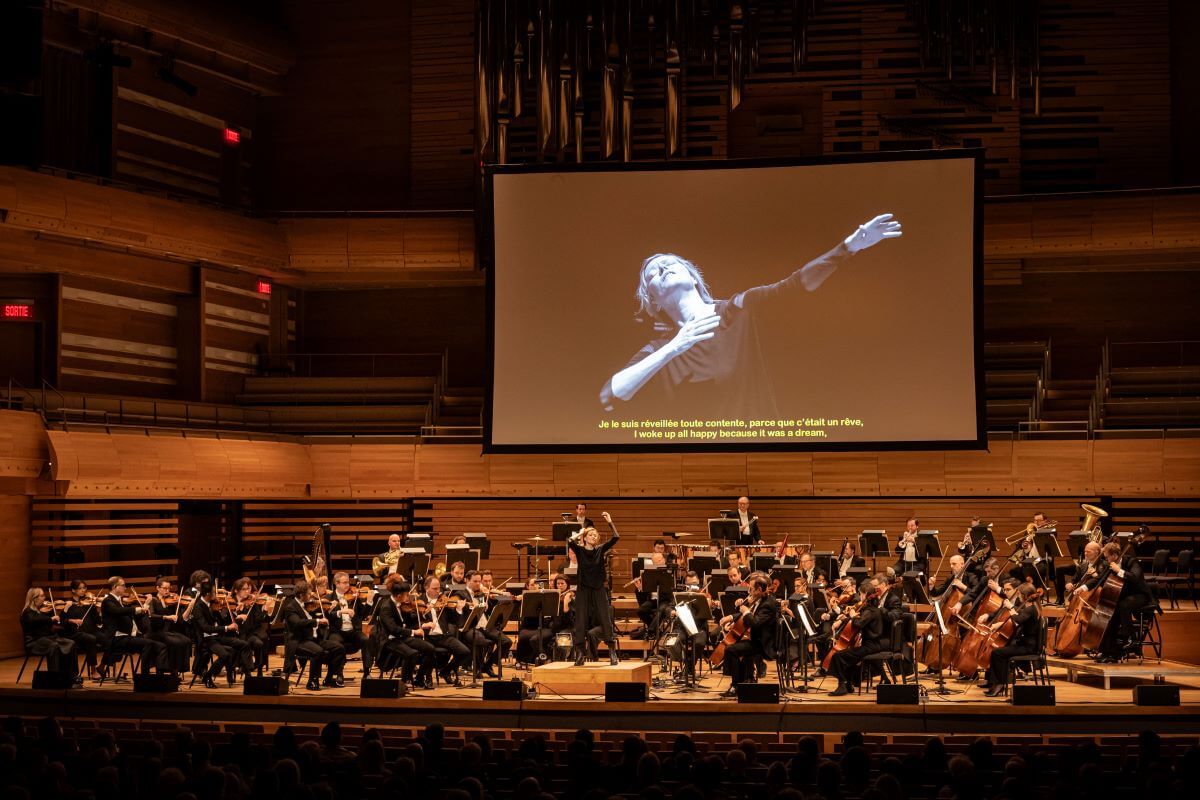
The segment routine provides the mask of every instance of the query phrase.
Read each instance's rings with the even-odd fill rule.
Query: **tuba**
[[[1087,504],[1081,504],[1081,509],[1086,513],[1085,520],[1080,529],[1087,534],[1088,541],[1103,544],[1103,533],[1098,520],[1109,517],[1109,513],[1099,507]]]

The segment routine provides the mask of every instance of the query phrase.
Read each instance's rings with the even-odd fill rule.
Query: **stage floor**
[[[293,685],[289,695],[281,697],[244,697],[241,685],[210,690],[197,686],[166,694],[133,694],[131,683],[86,683],[80,690],[46,691],[30,689],[28,670],[19,687],[15,682],[21,659],[0,660],[0,697],[8,713],[122,719],[319,724],[330,720],[369,725],[423,725],[437,720],[453,728],[572,729],[584,726],[598,730],[643,731],[756,731],[832,732],[850,730],[880,733],[1127,733],[1149,728],[1162,732],[1200,733],[1200,668],[1174,664],[1166,681],[1181,686],[1181,707],[1139,707],[1133,703],[1132,688],[1148,679],[1110,674],[1111,689],[1104,689],[1103,677],[1078,674],[1071,683],[1064,668],[1052,665],[1057,705],[1052,707],[1014,707],[1004,698],[988,698],[975,685],[949,681],[947,687],[960,693],[942,696],[929,693],[918,706],[878,705],[873,692],[830,699],[827,693],[836,687],[831,678],[811,682],[807,694],[788,694],[779,704],[740,704],[719,695],[729,684],[722,675],[706,675],[694,692],[657,681],[666,674],[655,670],[650,702],[642,703],[605,703],[601,695],[558,695],[535,686],[539,696],[522,701],[483,701],[482,686],[418,691],[397,700],[362,699],[357,680],[349,680],[345,688],[311,692]],[[505,677],[529,681],[530,671],[505,669]],[[359,675],[359,663],[351,661],[345,673],[354,679]],[[1129,670],[1144,673],[1149,663]],[[922,680],[922,686],[933,690],[934,683]],[[773,669],[766,680],[775,681]]]

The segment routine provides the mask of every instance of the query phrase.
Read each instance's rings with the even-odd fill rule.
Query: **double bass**
[[[1107,563],[1102,569],[1107,567],[1104,579],[1091,591],[1073,595],[1065,613],[1057,626],[1053,646],[1057,657],[1072,658],[1085,651],[1091,651],[1099,647],[1109,623],[1114,615],[1124,584],[1124,580]],[[1119,555],[1117,564],[1124,558],[1129,549],[1141,543],[1145,538],[1145,534],[1138,534],[1130,539]]]

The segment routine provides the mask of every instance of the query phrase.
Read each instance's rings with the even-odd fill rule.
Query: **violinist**
[[[1107,544],[1102,548],[1103,563],[1100,574],[1084,584],[1093,587],[1103,583],[1110,573],[1123,581],[1115,612],[1108,624],[1098,649],[1097,662],[1102,663],[1117,663],[1136,643],[1132,641],[1133,633],[1133,616],[1139,610],[1153,603],[1153,595],[1145,579],[1141,565],[1136,557],[1122,558],[1122,546],[1115,541]]]
[[[847,577],[848,570],[852,568],[860,568],[866,566],[865,560],[862,556],[858,555],[857,544],[847,539],[844,543],[840,554],[836,564],[838,573],[838,578],[843,578]]]
[[[171,673],[178,675],[188,670],[191,655],[192,641],[187,635],[181,632],[183,626],[179,619],[181,607],[177,597],[170,594],[172,586],[170,579],[159,577],[156,582],[155,594],[150,596],[147,607],[149,628],[146,638],[161,643],[165,650],[168,668]]]
[[[119,656],[132,652],[140,653],[140,666],[142,674],[148,674],[153,665],[160,674],[166,671],[166,650],[161,643],[147,639],[141,635],[136,620],[146,618],[146,609],[120,576],[114,576],[109,579],[110,592],[101,603],[102,625],[113,633],[109,649],[110,656]]]
[[[45,658],[46,668],[50,671],[73,675],[76,688],[82,684],[75,657],[76,643],[70,639],[60,635],[62,618],[41,588],[30,588],[27,592],[25,604],[20,615],[20,623],[24,639],[25,653]]]
[[[237,637],[245,643],[245,651],[251,658],[255,670],[261,676],[266,665],[269,638],[268,627],[270,622],[267,612],[256,593],[253,582],[247,577],[241,577],[233,582],[231,589],[234,594],[234,605],[231,611],[232,621],[237,624]]]
[[[799,557],[799,571],[797,576],[804,578],[806,586],[812,587],[825,582],[828,577],[824,569],[815,565],[815,559],[810,551],[806,551]]]
[[[898,559],[893,568],[896,575],[901,576],[906,572],[913,571],[923,573],[927,572],[927,565],[925,559],[919,557],[916,546],[917,536],[919,529],[919,520],[915,517],[910,517],[906,522],[905,529],[898,540],[895,549]]]
[[[512,646],[511,640],[500,631],[487,627],[491,612],[498,604],[513,602],[510,594],[490,590],[492,576],[489,570],[486,575],[478,570],[472,570],[466,574],[467,588],[470,597],[467,607],[477,607],[482,609],[474,626],[463,633],[465,642],[474,652],[482,654],[482,662],[479,666],[484,676],[495,677],[494,669],[500,659],[504,657]]]
[[[393,574],[384,582],[389,596],[376,607],[373,636],[378,636],[378,652],[380,663],[400,661],[401,667],[401,678],[415,689],[426,688],[435,663],[436,653],[434,646],[424,639],[425,632],[417,618],[416,607],[411,595],[411,586],[401,575]]]
[[[470,662],[471,655],[470,650],[458,637],[457,625],[462,621],[456,607],[462,599],[442,594],[440,579],[432,574],[424,582],[424,604],[428,610],[422,621],[426,640],[436,648],[439,657],[445,661],[438,668],[442,683],[456,687],[462,686],[459,675]]]
[[[341,674],[345,660],[345,650],[341,643],[326,636],[329,620],[323,613],[319,599],[312,594],[306,582],[300,581],[295,584],[295,595],[285,600],[281,613],[285,628],[285,675],[295,671],[295,655],[301,655],[308,659],[309,677],[305,688],[311,691],[319,691],[323,685],[328,688],[339,688],[338,683],[333,677]],[[326,678],[322,685],[321,674],[323,665],[326,669]]]
[[[253,651],[249,641],[241,635],[241,624],[237,617],[246,615],[238,608],[235,596],[228,591],[218,590],[220,596],[216,595],[211,607],[216,616],[216,622],[222,628],[216,640],[231,652],[231,662],[243,675],[250,674],[253,669]],[[226,672],[230,686],[235,683],[236,673]]]
[[[768,581],[761,575],[752,578],[749,584],[749,592],[745,600],[739,599],[734,613],[721,618],[717,629],[722,630],[731,625],[739,618],[746,629],[745,635],[738,642],[727,645],[722,668],[731,680],[730,688],[725,691],[726,696],[736,696],[736,685],[746,682],[755,682],[757,672],[756,663],[759,659],[775,660],[774,642],[779,611],[779,605],[775,598],[768,593]]]
[[[891,624],[899,619],[908,612],[908,606],[903,602],[901,588],[902,581],[900,576],[895,574],[886,576],[879,576],[876,581],[880,592],[879,606],[884,615],[885,632],[890,630]]]
[[[829,696],[843,696],[850,693],[856,670],[866,656],[883,651],[887,646],[884,621],[885,617],[879,606],[879,595],[886,577],[878,576],[863,583],[862,590],[862,600],[859,606],[848,609],[845,616],[856,621],[860,635],[859,644],[834,653],[830,662],[829,673],[837,679],[838,685]]]
[[[90,673],[97,665],[97,654],[101,640],[105,638],[100,623],[99,601],[89,592],[87,584],[79,579],[73,579],[70,583],[70,595],[60,616],[63,624],[61,635],[75,642],[77,652],[83,652],[84,663]]]
[[[457,596],[465,600],[469,599],[469,594],[466,589],[466,568],[465,563],[461,561],[457,561],[450,565],[446,579],[442,583],[442,589],[445,594]]]
[[[369,674],[374,659],[373,645],[363,631],[363,622],[371,613],[373,589],[366,597],[362,597],[358,588],[352,587],[349,574],[345,572],[338,572],[333,575],[334,589],[325,595],[326,606],[325,612],[329,622],[328,637],[342,644],[347,655],[362,652],[363,675]],[[335,677],[344,681],[344,676],[339,674]]]
[[[211,656],[208,666],[201,678],[204,686],[211,689],[216,689],[215,676],[221,669],[225,670],[228,685],[233,686],[235,682],[235,661],[233,648],[226,643],[230,638],[236,638],[236,626],[229,622],[222,622],[215,607],[215,589],[211,583],[205,581],[197,589],[198,595],[190,608],[190,621],[196,636],[198,656],[207,653]]]
[[[1003,588],[1005,599],[1004,605],[1011,609],[1014,632],[1006,645],[992,651],[990,663],[986,672],[986,678],[981,687],[987,689],[986,695],[993,698],[1003,692],[1008,681],[1010,660],[1013,656],[1036,654],[1038,649],[1040,613],[1036,602],[1031,599],[1039,593],[1035,587],[1011,576],[1005,580]],[[979,616],[978,622],[981,626],[989,623],[988,614]],[[997,630],[1003,622],[991,625],[991,630]]]
[[[575,554],[578,565],[578,580],[574,639],[576,647],[576,666],[582,666],[586,660],[585,649],[583,645],[589,629],[594,625],[601,627],[601,636],[608,646],[611,664],[615,665],[619,663],[612,621],[612,602],[606,583],[607,579],[605,557],[621,536],[612,521],[611,515],[606,511],[601,514],[612,532],[612,537],[601,545],[599,532],[593,527],[584,528],[572,535],[567,544],[569,551]]]

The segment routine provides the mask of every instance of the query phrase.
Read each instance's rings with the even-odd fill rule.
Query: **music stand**
[[[695,635],[701,631],[707,632],[708,622],[712,617],[708,596],[697,592],[674,592],[671,599],[676,609],[677,615],[687,635],[686,649],[690,663],[684,666],[684,686],[677,689],[675,693],[699,690],[696,684],[696,669],[699,656],[696,652]]]
[[[640,576],[644,570],[653,569],[651,553],[640,553],[631,559],[631,577],[636,578]],[[648,567],[647,562],[651,562]]]
[[[561,598],[559,590],[532,590],[521,592],[521,619],[537,618],[538,632],[538,650],[536,662],[540,664],[546,660],[542,635],[543,623],[547,618],[554,618],[557,614]]]
[[[836,577],[837,571],[837,561],[834,551],[814,550],[808,552],[813,556],[815,567],[823,570],[827,576]]]
[[[491,543],[486,533],[473,532],[469,533],[464,533],[463,535],[471,549],[479,551],[479,560],[490,558]]]
[[[717,555],[705,554],[693,554],[688,561],[688,568],[696,573],[703,585],[705,576],[713,573],[719,571],[719,558]]]
[[[723,616],[731,616],[736,614],[738,608],[735,604],[738,599],[745,600],[748,596],[748,588],[744,586],[729,586],[720,594],[720,602]]]
[[[725,542],[723,543],[735,542],[738,540],[740,531],[740,524],[738,519],[719,518],[715,519],[709,519],[707,522],[710,540],[714,542]]]
[[[464,573],[474,570],[479,568],[480,555],[479,551],[474,549],[468,544],[452,544],[446,546],[446,560],[447,568],[454,563],[461,561],[465,568]]]
[[[750,571],[769,572],[777,562],[774,552],[768,553],[756,553],[751,556],[750,563]]]
[[[552,540],[558,542],[565,542],[575,533],[582,529],[582,525],[577,522],[556,522],[552,524]]]
[[[669,597],[674,587],[674,575],[670,570],[664,567],[645,568],[641,573],[642,585],[642,591],[653,595],[656,591],[658,599]]]
[[[918,560],[923,560],[927,566],[932,558],[940,558],[943,554],[938,537],[940,531],[936,530],[919,530],[915,542],[915,548]]]
[[[486,604],[482,605],[472,605],[467,617],[458,629],[464,632],[476,630],[479,626],[479,621],[487,612]],[[479,673],[478,653],[479,653],[478,637],[473,637],[471,646],[472,656],[472,687],[476,686]],[[468,597],[465,602],[470,603],[473,601]]]
[[[769,572],[770,579],[779,579],[779,588],[775,594],[779,597],[786,597],[792,594],[795,580],[798,573],[798,567],[791,565],[775,565]]]
[[[852,577],[855,581],[855,588],[860,587],[862,583],[867,577],[869,573],[868,569],[865,567],[851,567],[847,569],[847,577]]]
[[[997,548],[990,524],[988,525],[977,525],[970,528],[971,541],[973,550],[978,547],[981,542],[986,541],[988,544],[989,552],[993,551]]]
[[[859,537],[859,552],[865,557],[869,556],[873,559],[872,569],[877,572],[877,556],[881,553],[886,557],[890,556],[890,551],[885,530],[863,530]]]
[[[906,602],[913,604],[924,604],[929,602],[929,597],[927,592],[923,573],[912,571],[904,573],[902,581],[902,594]]]
[[[419,547],[429,554],[433,554],[433,543],[431,534],[421,533],[410,533],[405,537],[404,544],[404,548],[415,548]]]
[[[510,600],[497,603],[491,612],[484,629],[493,633],[499,633],[503,639],[503,631],[516,609],[516,604]],[[497,660],[498,679],[503,679],[503,646],[497,641],[498,655]]]
[[[722,572],[717,572],[710,576],[708,584],[708,592],[711,596],[715,597],[729,588],[730,584],[728,575]]]
[[[395,572],[405,576],[410,584],[416,585],[418,575],[422,580],[429,570],[430,554],[422,547],[401,547],[401,555],[398,560]]]
[[[1082,531],[1074,531],[1069,533],[1067,542],[1069,554],[1073,561],[1079,562],[1082,558],[1084,549],[1090,540],[1088,532]]]

